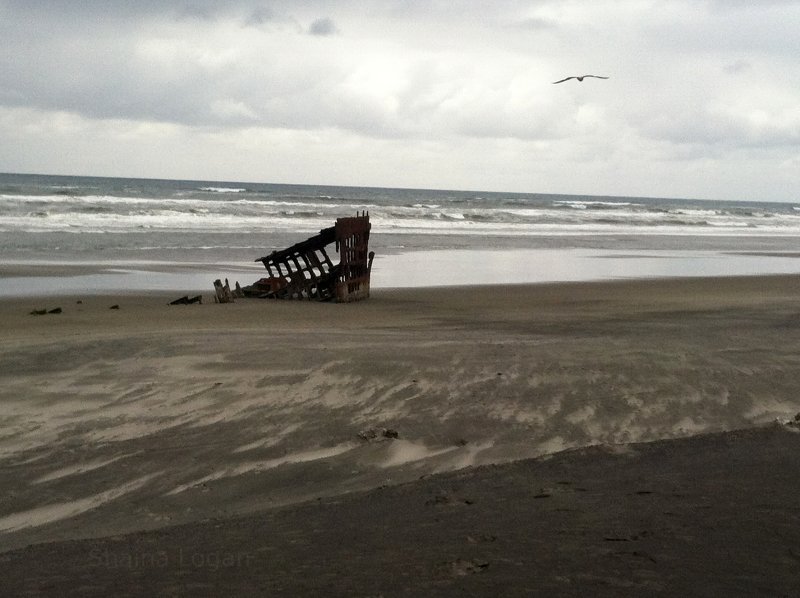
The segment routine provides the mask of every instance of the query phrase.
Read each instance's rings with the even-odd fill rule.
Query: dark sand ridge
[[[670,280],[376,292],[370,301],[355,305],[242,302],[234,305],[165,306],[168,296],[76,298],[3,301],[0,306],[5,332],[0,359],[2,414],[0,486],[8,490],[0,507],[0,549],[9,550],[31,544],[170,528],[214,517],[219,525],[237,516],[272,517],[303,510],[272,510],[277,506],[412,481],[435,472],[540,455],[571,447],[653,440],[789,419],[800,409],[800,278],[788,277]],[[360,440],[359,430],[396,428],[399,439]],[[91,544],[52,544],[62,555],[69,578],[69,553],[85,554]],[[367,498],[356,493],[344,514],[357,520]],[[481,469],[473,475],[491,477],[501,495],[505,474]],[[29,316],[31,308],[62,306],[62,315]],[[7,554],[8,566],[21,572],[23,552]],[[424,493],[424,484],[417,481],[396,492]],[[468,559],[454,568],[490,570]],[[778,443],[790,448],[795,437],[782,431]],[[784,481],[785,489],[798,489],[796,473]],[[192,528],[181,527],[181,537],[192,546]],[[645,460],[641,476],[657,464]],[[707,476],[700,462],[694,478]],[[45,578],[31,569],[31,583]],[[218,529],[207,523],[197,533]]]

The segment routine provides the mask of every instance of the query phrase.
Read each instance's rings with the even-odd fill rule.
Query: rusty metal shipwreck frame
[[[267,256],[254,260],[262,262],[267,270],[268,276],[240,290],[246,297],[285,299],[301,299],[325,301],[350,302],[369,298],[370,276],[374,252],[368,252],[368,244],[371,225],[368,213],[364,211],[356,216],[337,219],[334,226],[323,229],[316,235],[285,249],[274,251]],[[334,243],[340,259],[338,264],[333,263],[326,248]]]

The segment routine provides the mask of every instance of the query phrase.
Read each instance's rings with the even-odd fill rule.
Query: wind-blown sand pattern
[[[102,505],[141,487],[158,474],[154,474],[145,476],[122,485],[87,497],[81,498],[65,503],[50,504],[20,512],[10,514],[0,518],[0,532],[10,532],[29,527],[37,527],[61,520],[71,518]]]
[[[533,458],[541,464],[572,459],[564,450],[601,447],[582,453],[586,471],[611,458],[641,473],[641,491],[662,480],[655,448],[638,449],[632,444],[788,422],[800,409],[800,278],[785,277],[702,279],[376,291],[369,301],[354,305],[245,301],[230,305],[167,306],[166,297],[61,298],[62,315],[30,316],[35,300],[0,301],[5,331],[0,357],[0,465],[0,557],[6,570],[27,567],[28,587],[15,586],[15,593],[36,592],[36,564],[24,564],[25,546],[39,543],[79,576],[87,561],[70,560],[73,549],[87,556],[110,537],[146,533],[170,535],[170,551],[191,540],[193,528],[212,545],[209,525],[237,528],[241,516],[267,522],[319,503],[332,518],[337,508],[370,528],[369,492],[420,493],[419,513],[408,511],[408,525],[419,525],[428,499],[439,510],[462,500],[434,488],[461,479],[493,485],[492,501],[521,506],[511,469],[477,468]],[[499,560],[520,557],[508,544],[490,563],[440,555],[449,578],[490,577]],[[552,479],[529,497],[531,506],[570,489]],[[153,588],[167,591],[181,568],[151,569]],[[781,432],[764,432],[774,445],[797,443],[791,427],[782,425]],[[314,595],[330,579],[320,572],[319,585],[307,578],[301,592]],[[800,554],[786,550],[786,562],[797,570]],[[371,586],[370,592],[395,595],[397,588]],[[713,454],[732,437],[707,442]],[[433,584],[443,594],[469,588]],[[571,544],[576,563],[590,556]],[[760,438],[754,431],[750,449],[757,456]],[[241,538],[241,550],[253,556],[256,549]],[[371,440],[358,435],[367,429],[379,431]],[[397,430],[397,439],[381,435],[381,429]],[[199,593],[215,593],[213,579]],[[586,580],[573,591],[598,585]],[[682,462],[692,470],[691,450]],[[600,519],[606,507],[593,503]],[[575,474],[568,487],[581,485]]]

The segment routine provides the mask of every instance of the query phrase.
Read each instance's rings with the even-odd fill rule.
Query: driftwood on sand
[[[215,296],[215,302],[220,303],[233,303],[236,297],[243,297],[244,295],[238,282],[235,285],[235,290],[231,290],[228,279],[226,277],[224,286],[220,279],[214,280]]]

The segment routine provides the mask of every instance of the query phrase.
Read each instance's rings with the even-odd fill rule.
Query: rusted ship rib
[[[334,226],[321,230],[319,234],[285,249],[274,251],[269,255],[255,260],[264,263],[268,276],[247,287],[242,288],[243,295],[251,297],[283,299],[301,299],[325,301],[350,302],[369,298],[370,275],[374,252],[368,252],[370,225],[368,212],[364,211],[356,216],[337,219]],[[326,248],[334,243],[339,256],[339,264],[333,264]]]

